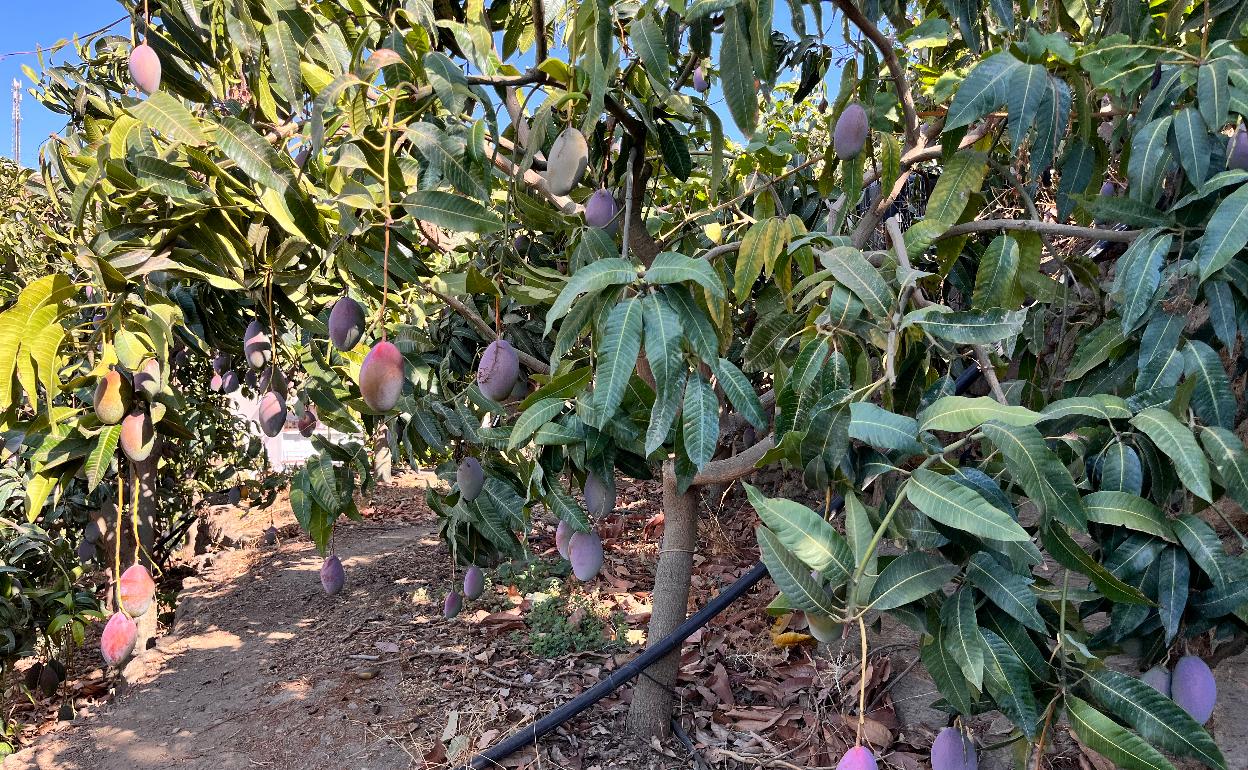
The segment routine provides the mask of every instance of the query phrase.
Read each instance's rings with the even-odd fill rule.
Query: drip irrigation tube
[[[459,766],[459,770],[484,770],[499,766],[501,760],[536,742],[562,724],[576,717],[619,688],[638,676],[647,668],[678,648],[693,633],[704,626],[768,574],[766,566],[760,560],[745,574],[692,615],[673,632],[588,690],[531,725],[520,730],[475,756],[468,764]],[[970,365],[955,379],[954,394],[963,394],[975,382],[980,372],[976,365]],[[844,497],[838,494],[832,498],[830,507],[837,510],[844,505]]]

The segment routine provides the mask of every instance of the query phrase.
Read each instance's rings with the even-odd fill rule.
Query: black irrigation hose
[[[766,566],[760,560],[749,571],[691,616],[675,630],[596,685],[531,725],[520,730],[475,756],[467,765],[461,765],[459,770],[485,770],[499,765],[501,761],[517,751],[534,744],[562,724],[574,718],[637,676],[681,645],[693,633],[704,626],[768,574]],[[960,395],[966,392],[980,374],[978,367],[972,363],[955,380],[954,393]],[[837,494],[831,500],[830,508],[839,509],[844,503],[844,496]]]

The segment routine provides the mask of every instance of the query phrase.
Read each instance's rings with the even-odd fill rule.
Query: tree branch
[[[731,457],[709,462],[693,479],[692,485],[699,486],[728,484],[754,472],[756,463],[775,446],[774,435],[769,434],[752,446]]]
[[[556,195],[550,191],[543,176],[532,169],[527,169],[520,177],[520,181],[546,198],[565,215],[579,215],[584,208],[568,197]],[[513,177],[519,175],[518,167],[506,156],[497,151],[499,146],[488,140],[485,143],[485,150],[489,154],[494,165],[502,172]]]
[[[540,64],[548,57],[548,53],[546,35],[546,27],[544,13],[544,5],[543,0],[531,0],[532,4],[532,10],[535,29],[536,54],[535,65]]]
[[[1136,239],[1143,231],[1139,230],[1126,230],[1122,231],[1105,228],[1087,227],[1030,220],[1000,219],[978,220],[955,225],[939,236],[938,240],[979,232],[1020,230],[1063,237],[1071,237],[1122,243],[1129,243]]]
[[[905,149],[910,149],[918,145],[919,141],[918,119],[914,103],[903,68],[890,41],[850,0],[833,0],[834,5],[874,44],[884,59],[895,85],[903,113],[903,127],[905,139]]]
[[[496,332],[473,308],[456,297],[444,293],[425,285],[427,290],[464,318],[481,334],[487,339],[493,339],[497,337]],[[517,349],[518,358],[527,368],[538,374],[549,374],[549,368],[546,363],[527,353]]]

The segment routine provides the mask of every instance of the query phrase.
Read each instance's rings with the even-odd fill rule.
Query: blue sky
[[[18,51],[32,51],[39,46],[47,47],[64,38],[71,38],[74,34],[91,32],[126,15],[122,6],[112,0],[6,0],[3,23],[0,27],[0,55]],[[36,166],[38,149],[48,136],[64,126],[64,117],[47,111],[27,92],[33,84],[20,68],[23,63],[38,71],[38,59],[32,54],[0,57],[0,83],[2,87],[3,105],[0,109],[0,123],[3,127],[3,135],[0,139],[0,155],[10,157],[12,153],[11,84],[15,77],[21,82],[24,94],[22,105],[22,164]],[[70,46],[58,55],[58,61],[72,55],[74,49]],[[118,27],[128,33],[128,24]]]
[[[48,136],[64,127],[64,117],[45,110],[28,92],[32,84],[21,68],[22,63],[38,70],[37,57],[33,54],[8,55],[12,52],[32,51],[41,46],[46,49],[60,40],[98,29],[125,16],[123,6],[113,0],[6,0],[4,23],[0,25],[0,94],[5,99],[0,111],[3,134],[0,138],[0,155],[11,157],[12,121],[9,107],[10,85],[15,77],[21,82],[24,93],[22,107],[22,164],[33,167],[37,164],[38,149]],[[734,138],[740,138],[728,115],[716,82],[710,98],[716,109],[722,115],[727,133]],[[789,6],[784,2],[775,2],[775,27],[790,33]],[[59,61],[74,55],[72,45],[51,56]],[[832,27],[834,36],[840,37],[835,24],[830,24],[830,9],[825,9],[824,25]],[[828,76],[834,87],[839,75],[834,68]],[[128,23],[117,26],[118,31],[128,34]],[[813,18],[807,11],[808,28],[813,31]]]

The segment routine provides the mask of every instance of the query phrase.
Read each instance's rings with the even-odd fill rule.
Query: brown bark
[[[697,539],[698,495],[692,488],[683,494],[678,493],[675,469],[669,460],[663,467],[663,512],[665,516],[665,527],[655,578],[652,613],[647,633],[647,644],[652,645],[675,630],[686,619],[693,557]],[[634,734],[644,737],[667,735],[673,704],[672,689],[675,685],[680,655],[678,649],[650,668],[638,679],[628,715],[628,726]]]

